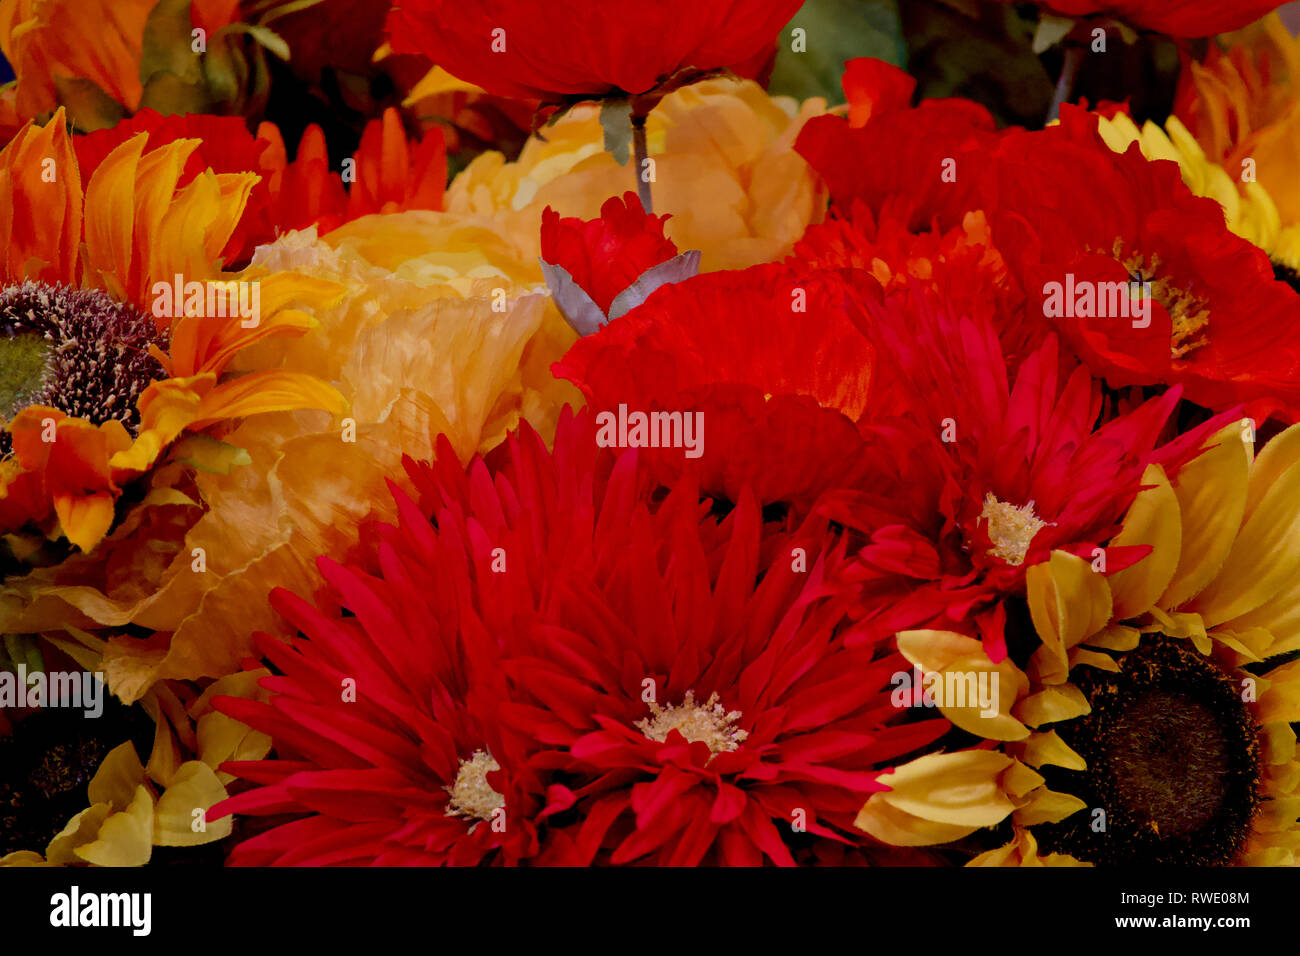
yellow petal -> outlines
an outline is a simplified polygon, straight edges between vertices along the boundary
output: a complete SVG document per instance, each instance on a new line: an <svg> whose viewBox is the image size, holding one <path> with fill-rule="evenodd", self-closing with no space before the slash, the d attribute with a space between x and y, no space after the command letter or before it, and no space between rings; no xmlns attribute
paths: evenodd
<svg viewBox="0 0 1300 956"><path fill-rule="evenodd" d="M1071 795L1048 790L1044 788L1036 792L1027 805L1014 811L1013 819L1018 826L1031 826L1044 823L1056 823L1087 807L1086 803L1078 798Z"/></svg>
<svg viewBox="0 0 1300 956"><path fill-rule="evenodd" d="M917 630L898 633L897 640L899 650L910 663L925 675L936 674L942 681L938 696L942 701L941 712L959 728L987 739L1007 741L1024 739L1029 730L1010 714L1011 707L1028 688L1028 679L1008 657L996 666L990 661L980 641L951 632L934 630ZM970 702L965 706L951 706L945 688L956 691L952 699ZM979 699L981 686L988 695L989 707L982 707Z"/></svg>
<svg viewBox="0 0 1300 956"><path fill-rule="evenodd" d="M1182 532L1181 556L1174 578L1157 603L1165 609L1177 608L1194 596L1213 579L1222 567L1241 524L1247 498L1252 446L1243 440L1240 424L1234 423L1217 432L1203 453L1181 469L1172 484L1179 503Z"/></svg>
<svg viewBox="0 0 1300 956"><path fill-rule="evenodd" d="M1104 577L1092 569L1091 564L1078 556L1062 551L1054 551L1048 561L1029 568L1026 574L1027 596L1032 619L1043 646L1031 657L1030 676L1043 683L1058 684L1069 679L1068 651L1103 628L1110 621L1112 607L1109 587Z"/></svg>
<svg viewBox="0 0 1300 956"><path fill-rule="evenodd" d="M104 822L114 810L108 803L96 803L74 816L58 835L54 837L46 848L46 858L51 864L62 865L81 862L75 853L76 848L88 844L94 840Z"/></svg>
<svg viewBox="0 0 1300 956"><path fill-rule="evenodd" d="M92 803L107 803L116 811L124 811L135 797L136 789L144 780L144 769L132 743L128 741L115 748L105 757L88 786L88 795Z"/></svg>
<svg viewBox="0 0 1300 956"><path fill-rule="evenodd" d="M1030 766L1037 767L1048 765L1058 766L1072 770L1081 771L1087 768L1086 761L1063 741L1055 731L1033 734L1022 746L1020 753L1020 759Z"/></svg>
<svg viewBox="0 0 1300 956"><path fill-rule="evenodd" d="M892 788L889 792L875 795L892 807L922 819L964 827L990 826L1003 819L1015 808L1000 786L1000 775L1013 764L1013 759L997 751L969 750L947 754L931 754L916 759L880 777L879 782Z"/></svg>
<svg viewBox="0 0 1300 956"><path fill-rule="evenodd" d="M1023 699L1014 709L1015 716L1031 727L1070 719L1087 714L1091 709L1086 697L1073 684L1046 687L1043 691Z"/></svg>
<svg viewBox="0 0 1300 956"><path fill-rule="evenodd" d="M115 498L109 491L90 495L57 494L53 496L54 507L65 536L70 543L87 553L93 550L108 532L112 525L115 511Z"/></svg>
<svg viewBox="0 0 1300 956"><path fill-rule="evenodd" d="M1263 605L1294 582L1300 569L1300 461L1280 473L1275 472L1279 454L1266 461L1261 473L1267 475L1270 483L1265 487L1251 475L1250 493L1256 499L1234 541L1221 571L1192 601L1189 607L1200 614L1208 628L1245 614Z"/></svg>
<svg viewBox="0 0 1300 956"><path fill-rule="evenodd" d="M347 410L347 403L337 389L310 375L284 371L267 371L247 374L218 386L203 396L198 412L198 419L191 427L200 428L218 421L268 412L302 409L322 409L333 415L340 415Z"/></svg>
<svg viewBox="0 0 1300 956"><path fill-rule="evenodd" d="M883 801L883 794L873 794L855 819L855 826L863 830L879 841L896 846L927 846L951 842L972 834L978 827L962 826L940 823L911 815Z"/></svg>
<svg viewBox="0 0 1300 956"><path fill-rule="evenodd" d="M150 860L152 849L153 798L144 785L136 788L134 797L125 811L111 814L100 828L95 841L76 848L74 852L81 859L94 865L110 867L127 867L142 866Z"/></svg>
<svg viewBox="0 0 1300 956"><path fill-rule="evenodd" d="M1125 620L1140 615L1149 609L1166 590L1174 575L1180 558L1182 531L1178 500L1161 465L1148 465L1141 483L1147 487L1137 495L1119 533L1110 543L1115 546L1152 545L1153 551L1135 564L1109 576L1108 581L1113 597L1115 620Z"/></svg>
<svg viewBox="0 0 1300 956"><path fill-rule="evenodd" d="M154 814L154 844L162 846L196 846L222 839L231 834L232 822L230 815L215 821L208 821L206 816L211 807L229 795L211 767L200 761L189 761L181 766L172 778L166 790L159 799Z"/></svg>

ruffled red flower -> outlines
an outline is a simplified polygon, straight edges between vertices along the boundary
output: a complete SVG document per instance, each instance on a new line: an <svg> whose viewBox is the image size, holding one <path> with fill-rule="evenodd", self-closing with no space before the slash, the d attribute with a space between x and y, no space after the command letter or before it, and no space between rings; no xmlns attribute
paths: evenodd
<svg viewBox="0 0 1300 956"><path fill-rule="evenodd" d="M1276 410L1290 421L1300 415L1300 344L1290 330L1300 308L1300 294L1276 278L1266 253L1227 230L1219 204L1191 194L1174 162L1145 160L1135 144L1125 155L1111 152L1098 135L1096 116L1067 105L1060 125L1040 132L1010 132L987 159L981 188L992 220L994 239L1025 291L1030 319L1046 316L1097 375L1116 388L1134 385L1181 384L1188 399L1215 410L1251 401L1251 413L1261 420ZM1129 307L1131 280L1150 281L1150 315L1112 315L1095 290L1122 287L1126 292L1115 305ZM1093 290L1094 305L1087 304L1088 290Z"/></svg>
<svg viewBox="0 0 1300 956"><path fill-rule="evenodd" d="M905 721L890 702L890 676L908 665L887 643L845 645L845 601L827 583L844 556L821 521L790 531L773 530L747 493L723 520L713 516L689 479L663 497L638 473L637 456L598 449L590 414L561 420L553 453L529 430L508 440L490 466L479 460L463 471L446 445L437 465L407 465L419 504L398 492L400 526L380 529L374 575L326 562L322 566L333 592L317 607L279 592L276 605L305 635L286 646L265 638L258 644L281 674L263 681L274 694L268 704L219 697L214 706L274 737L276 759L222 765L256 785L212 811L299 817L238 845L230 862L256 864L543 862L790 863L827 840L870 852L873 843L851 824L880 771L948 730L943 719Z"/></svg>
<svg viewBox="0 0 1300 956"><path fill-rule="evenodd" d="M849 317L862 294L879 293L873 280L830 271L807 274L773 264L740 271L710 273L661 289L639 307L595 334L579 340L552 370L581 388L591 407L601 414L671 412L702 415L702 455L690 459L680 447L642 449L650 472L668 485L686 470L695 472L705 493L734 502L746 487L764 505L781 503L806 508L825 489L839 485L860 462L854 452L862 447L856 425L873 395L873 349Z"/></svg>
<svg viewBox="0 0 1300 956"><path fill-rule="evenodd" d="M991 147L998 137L994 120L984 107L964 99L927 99L914 109L909 105L917 81L905 72L876 59L860 59L849 62L842 84L850 101L850 120L834 116L815 117L801 129L795 148L826 181L834 204L847 214L858 201L880 219L898 220L917 232L937 225L944 230L959 226L965 213L980 207L975 190L978 182L967 163Z"/></svg>
<svg viewBox="0 0 1300 956"><path fill-rule="evenodd" d="M887 633L923 626L981 636L992 661L1006 656L1004 598L1023 593L1025 570L1061 548L1093 561L1104 554L1106 574L1119 570L1143 556L1143 549L1105 548L1139 489L1146 465L1156 461L1173 471L1197 451L1199 439L1226 422L1225 415L1171 445L1160 445L1161 434L1180 397L1176 388L1097 427L1102 405L1101 389L1084 368L1063 364L1055 336L1051 335L1021 363L1012 382L992 320L968 317L918 282L913 288L867 304L868 328L904 412L879 418L871 429L877 467L868 485L827 495L818 509L868 539L848 577L858 585L866 633Z"/></svg>
<svg viewBox="0 0 1300 956"><path fill-rule="evenodd" d="M1205 37L1238 29L1260 18L1281 5L1277 0L1035 0L1038 6L1058 16L1081 18L1086 17L1105 17L1123 21L1134 27L1174 37L1193 38Z"/></svg>
<svg viewBox="0 0 1300 956"><path fill-rule="evenodd" d="M611 318L617 318L642 301L663 284L688 278L698 272L699 253L679 259L676 245L663 234L668 216L647 215L635 193L628 191L622 198L612 197L602 205L600 218L592 220L562 217L549 206L543 212L540 243L543 269L559 308L580 333L588 334Z"/></svg>
<svg viewBox="0 0 1300 956"><path fill-rule="evenodd" d="M683 70L705 71L740 66L764 51L800 7L802 0L721 0L701 5L673 0L648 3L632 0L572 0L561 5L540 4L531 0L483 0L472 5L445 0L401 0L394 6L388 24L392 47L398 53L421 53L455 76L498 95L553 102L559 99L643 94Z"/></svg>

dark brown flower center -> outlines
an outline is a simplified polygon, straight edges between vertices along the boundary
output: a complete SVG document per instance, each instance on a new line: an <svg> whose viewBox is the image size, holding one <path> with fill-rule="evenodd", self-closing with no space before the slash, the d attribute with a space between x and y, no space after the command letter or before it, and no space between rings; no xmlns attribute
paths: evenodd
<svg viewBox="0 0 1300 956"><path fill-rule="evenodd" d="M1119 658L1122 668L1118 674L1085 667L1074 677L1092 705L1091 714L1058 726L1059 735L1088 762L1086 772L1051 771L1048 785L1081 797L1089 807L1057 825L1040 829L1044 847L1099 864L1124 865L1135 863L1221 865L1233 860L1248 835L1259 797L1260 763L1258 732L1237 680L1185 642L1157 635L1144 637L1141 647Z"/></svg>
<svg viewBox="0 0 1300 956"><path fill-rule="evenodd" d="M152 318L95 290L78 290L31 281L0 289L0 420L7 420L30 404L46 405L99 425L115 418L133 432L140 424L136 401L149 383L163 376L163 370L148 350L150 345L166 346L165 335L159 332Z"/></svg>

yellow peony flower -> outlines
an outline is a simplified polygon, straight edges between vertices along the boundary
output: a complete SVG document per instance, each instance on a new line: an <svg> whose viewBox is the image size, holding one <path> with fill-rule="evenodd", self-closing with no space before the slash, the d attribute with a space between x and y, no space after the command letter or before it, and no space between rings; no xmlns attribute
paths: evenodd
<svg viewBox="0 0 1300 956"><path fill-rule="evenodd" d="M771 97L752 81L712 79L683 88L666 97L648 117L648 156L654 160L653 198L656 214L672 214L665 231L681 250L701 250L703 271L743 268L785 257L810 224L820 220L825 207L824 186L792 146L805 121L826 111L825 101L814 98L800 105L785 97ZM516 242L523 261L537 262L542 211L549 205L566 217L598 218L603 201L637 187L631 160L621 167L604 148L598 106L587 104L576 108L529 140L517 162L507 162L499 152L478 156L452 183L446 199L447 210L490 217Z"/></svg>
<svg viewBox="0 0 1300 956"><path fill-rule="evenodd" d="M115 530L104 543L111 560L72 559L53 569L36 571L0 590L0 611L5 630L32 633L72 626L109 631L103 662L112 691L127 703L141 699L159 680L187 680L231 674L251 651L254 631L281 632L284 626L265 599L277 585L308 595L321 584L315 562L321 554L341 557L358 544L361 523L368 517L396 518L388 481L405 484L402 456L430 460L442 435L462 460L491 449L524 419L549 438L563 403L581 404L576 389L551 377L549 369L575 339L544 293L519 283L534 271L486 221L430 211L365 217L319 240L313 231L288 235L257 253L252 268L292 274L346 290L332 307L315 310L316 326L304 337L263 340L237 357L235 367L273 365L286 373L334 381L350 407L346 419L310 410L257 416L224 436L223 446L191 448L192 459L205 465L194 473L192 501L167 499ZM148 641L115 633L130 625L156 632ZM235 461L222 449L239 449Z"/></svg>
<svg viewBox="0 0 1300 956"><path fill-rule="evenodd" d="M1300 719L1300 661L1286 662L1300 646L1300 456L1300 426L1293 426L1253 455L1253 427L1248 421L1222 429L1173 479L1153 464L1114 544L1153 546L1148 557L1108 577L1077 556L1061 551L1027 573L1028 607L1040 644L1023 671L1009 660L992 666L973 639L938 631L905 632L898 637L900 651L919 669L944 674L999 671L999 701L994 715L973 708L943 709L955 725L990 742L991 748L921 757L881 778L894 789L870 797L858 825L885 842L907 845L943 844L1010 820L1015 834L1012 843L974 861L986 865L1016 864L1036 855L1041 844L1075 859L1102 863L1171 862L1199 864L1294 865L1300 840L1300 768L1292 723Z"/></svg>

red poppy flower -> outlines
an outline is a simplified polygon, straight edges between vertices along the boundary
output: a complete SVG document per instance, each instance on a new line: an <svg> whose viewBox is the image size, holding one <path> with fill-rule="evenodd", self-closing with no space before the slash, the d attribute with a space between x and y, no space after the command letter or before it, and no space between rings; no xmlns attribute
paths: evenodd
<svg viewBox="0 0 1300 956"><path fill-rule="evenodd" d="M1126 154L1114 154L1099 138L1096 116L1067 105L1060 125L1042 131L1009 133L986 160L981 187L992 220L994 239L1025 291L1030 316L1045 315L1096 373L1113 386L1182 384L1188 399L1215 410L1252 401L1251 413L1261 420L1276 410L1292 421L1300 414L1300 344L1289 331L1300 308L1300 294L1276 278L1266 253L1228 231L1218 203L1192 195L1173 162L1145 160L1135 144Z"/></svg>
<svg viewBox="0 0 1300 956"><path fill-rule="evenodd" d="M965 213L981 207L974 197L977 181L967 163L988 149L998 136L993 118L982 106L964 99L927 99L914 109L909 104L917 82L904 71L878 60L860 59L849 62L842 82L850 103L850 120L830 115L811 119L800 132L795 148L826 181L834 205L847 213L858 200L879 218L896 220L919 232L935 225L947 230L959 226Z"/></svg>
<svg viewBox="0 0 1300 956"><path fill-rule="evenodd" d="M862 294L879 293L871 278L829 271L809 274L769 264L741 271L710 273L661 289L638 308L575 344L553 370L582 389L590 405L610 423L631 414L675 413L697 416L704 430L698 455L683 447L642 447L649 471L667 485L685 470L696 471L705 493L734 502L746 487L765 505L781 503L806 509L821 491L839 484L860 462L853 452L862 447L856 426L872 395L873 350L848 316ZM636 435L626 430L630 445Z"/></svg>
<svg viewBox="0 0 1300 956"><path fill-rule="evenodd" d="M685 280L698 273L700 254L692 251L678 257L676 245L664 236L664 226L669 216L656 216L645 213L635 193L629 192L621 198L614 197L604 202L599 219L562 218L548 206L543 213L541 231L541 264L554 300L571 325L584 336L638 305L663 284Z"/></svg>
<svg viewBox="0 0 1300 956"><path fill-rule="evenodd" d="M1277 0L1036 0L1038 6L1056 15L1076 18L1103 17L1121 20L1137 28L1176 37L1199 38L1238 29L1260 18L1281 5Z"/></svg>
<svg viewBox="0 0 1300 956"><path fill-rule="evenodd" d="M701 5L672 0L648 3L637 0L574 0L557 6L527 0L488 0L470 5L442 0L400 0L393 8L388 24L392 47L398 53L421 53L455 76L498 95L551 102L570 97L595 98L643 94L683 70L708 71L742 65L768 46L800 7L802 0L723 0Z"/></svg>
<svg viewBox="0 0 1300 956"><path fill-rule="evenodd" d="M1022 362L1012 383L992 320L968 317L919 283L867 306L868 329L905 412L879 419L870 430L878 452L870 486L828 494L819 510L869 539L848 577L861 588L861 604L870 635L926 626L980 635L993 662L1005 657L1003 597L1023 593L1025 571L1060 548L1094 561L1104 557L1106 574L1119 570L1143 556L1142 549L1102 547L1114 534L1140 486L1145 467L1155 461L1174 471L1194 452L1210 425L1171 445L1159 446L1159 438L1180 396L1176 388L1096 428L1102 403L1100 388L1084 368L1063 364L1054 334ZM1226 423L1225 415L1211 423L1216 429Z"/></svg>

